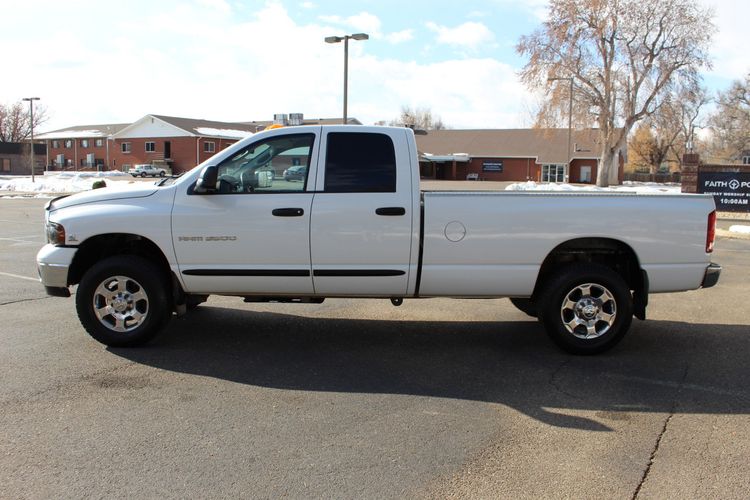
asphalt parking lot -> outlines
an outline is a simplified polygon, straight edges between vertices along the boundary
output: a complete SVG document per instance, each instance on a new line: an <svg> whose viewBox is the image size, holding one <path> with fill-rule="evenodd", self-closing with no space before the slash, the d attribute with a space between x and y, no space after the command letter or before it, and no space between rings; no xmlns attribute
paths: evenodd
<svg viewBox="0 0 750 500"><path fill-rule="evenodd" d="M108 349L88 337L78 323L72 299L46 297L36 278L34 256L43 243L43 199L0 199L0 498L90 497L421 498L747 498L750 481L750 273L750 240L719 238L714 259L725 267L719 284L711 289L651 296L648 322L635 321L627 338L611 352L593 357L572 357L554 347L537 323L514 309L507 300L408 300L398 309L386 301L330 300L321 305L249 305L236 298L213 297L190 314L173 320L165 333L144 349Z"/></svg>

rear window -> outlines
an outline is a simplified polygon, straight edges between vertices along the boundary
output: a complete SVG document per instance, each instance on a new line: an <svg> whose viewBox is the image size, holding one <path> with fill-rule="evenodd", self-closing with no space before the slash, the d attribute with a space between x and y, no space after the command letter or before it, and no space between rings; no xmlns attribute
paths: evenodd
<svg viewBox="0 0 750 500"><path fill-rule="evenodd" d="M353 133L337 132L328 134L325 171L325 192L338 193L381 192L396 192L396 166L394 145L390 137L384 134L372 133Z"/></svg>

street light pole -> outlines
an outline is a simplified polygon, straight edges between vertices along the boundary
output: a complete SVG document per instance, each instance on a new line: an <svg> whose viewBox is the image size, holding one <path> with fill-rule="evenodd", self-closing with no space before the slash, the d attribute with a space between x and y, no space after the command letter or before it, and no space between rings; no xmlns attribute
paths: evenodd
<svg viewBox="0 0 750 500"><path fill-rule="evenodd" d="M34 149L34 123L33 106L33 102L41 99L38 97L30 97L21 99L29 102L30 108L30 119L31 137L30 141L31 149L31 173L32 183L36 182L35 181L34 166L35 168Z"/></svg>
<svg viewBox="0 0 750 500"><path fill-rule="evenodd" d="M557 81L569 81L570 85L569 102L568 130L567 160L568 169L569 171L571 159L572 129L572 114L573 92L573 88L574 78L570 77L552 77L548 78L548 82Z"/></svg>
<svg viewBox="0 0 750 500"><path fill-rule="evenodd" d="M340 36L329 36L324 39L326 43L338 43L342 41L344 42L344 81L343 104L343 124L346 125L348 120L347 112L348 100L348 45L349 39L360 40L365 40L369 39L369 35L365 33L355 33L355 34Z"/></svg>

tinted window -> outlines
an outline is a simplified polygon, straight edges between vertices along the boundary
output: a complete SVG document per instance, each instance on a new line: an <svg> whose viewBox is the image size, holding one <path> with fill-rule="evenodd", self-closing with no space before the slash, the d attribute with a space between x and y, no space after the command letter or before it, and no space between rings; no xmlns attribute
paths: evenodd
<svg viewBox="0 0 750 500"><path fill-rule="evenodd" d="M325 192L396 192L396 166L394 146L391 138L384 134L368 133L328 133L327 146L325 182Z"/></svg>

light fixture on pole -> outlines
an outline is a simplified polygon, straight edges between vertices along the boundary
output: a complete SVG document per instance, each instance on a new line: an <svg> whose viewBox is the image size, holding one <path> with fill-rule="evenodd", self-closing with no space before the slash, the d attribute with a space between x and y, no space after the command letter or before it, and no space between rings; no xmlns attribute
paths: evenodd
<svg viewBox="0 0 750 500"><path fill-rule="evenodd" d="M30 97L28 98L22 98L23 101L28 101L30 106L30 119L31 137L30 141L31 149L31 173L32 183L35 183L34 168L35 167L34 160L34 125L33 102L41 99L38 97Z"/></svg>
<svg viewBox="0 0 750 500"><path fill-rule="evenodd" d="M324 39L326 43L338 43L344 40L344 86L343 109L343 124L347 124L348 119L347 114L348 88L348 43L349 39L359 40L360 41L369 39L369 35L365 33L355 33L355 34L340 36L329 36Z"/></svg>
<svg viewBox="0 0 750 500"><path fill-rule="evenodd" d="M567 169L569 169L571 160L572 128L572 113L573 93L573 89L574 77L551 77L547 79L548 82L557 81L569 81L570 85L569 96L569 105L568 128L568 134L567 157Z"/></svg>

